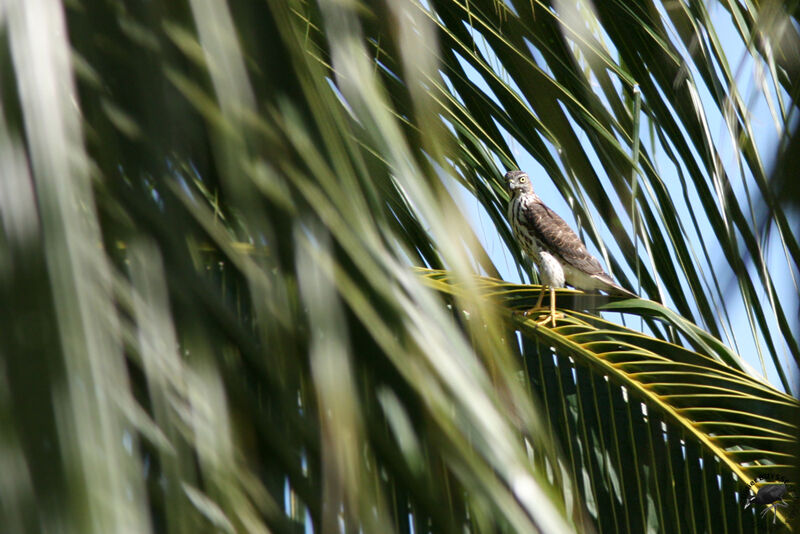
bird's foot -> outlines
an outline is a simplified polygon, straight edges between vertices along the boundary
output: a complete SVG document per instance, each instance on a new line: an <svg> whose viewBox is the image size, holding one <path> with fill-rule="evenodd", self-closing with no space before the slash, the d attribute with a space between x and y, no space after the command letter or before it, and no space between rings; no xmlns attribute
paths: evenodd
<svg viewBox="0 0 800 534"><path fill-rule="evenodd" d="M566 316L562 313L559 312L555 313L548 313L544 319L540 319L534 322L541 326L546 326L548 322L552 322L552 327L555 328L557 319L562 319Z"/></svg>

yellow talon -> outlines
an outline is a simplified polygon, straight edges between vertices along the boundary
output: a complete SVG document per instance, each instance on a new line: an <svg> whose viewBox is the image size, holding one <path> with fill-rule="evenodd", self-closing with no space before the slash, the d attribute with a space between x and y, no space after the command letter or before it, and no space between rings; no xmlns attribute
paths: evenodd
<svg viewBox="0 0 800 534"><path fill-rule="evenodd" d="M550 305L549 314L542 320L535 321L537 325L545 326L548 322L552 323L553 328L556 328L556 319L563 319L565 316L561 313L556 311L555 292L555 288L550 287ZM544 293L544 286L542 286L542 290L535 306L522 314L527 316L537 309L541 309L541 304Z"/></svg>
<svg viewBox="0 0 800 534"><path fill-rule="evenodd" d="M562 319L566 316L562 313L559 312L555 314L548 314L545 318L541 320L535 321L537 325L546 326L547 322L552 322L553 328L556 328L556 319Z"/></svg>

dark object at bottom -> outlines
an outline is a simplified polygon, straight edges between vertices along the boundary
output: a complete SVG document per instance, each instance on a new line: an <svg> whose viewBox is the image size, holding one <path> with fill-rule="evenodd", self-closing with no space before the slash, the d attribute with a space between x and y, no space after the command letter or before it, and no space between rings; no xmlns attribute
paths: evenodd
<svg viewBox="0 0 800 534"><path fill-rule="evenodd" d="M745 509L753 504L760 505L768 505L762 512L762 518L766 515L768 511L778 506L784 507L789 505L782 499L787 495L788 491L785 484L768 484L760 487L756 494L749 497L746 502ZM773 525L777 517L777 513L773 520Z"/></svg>

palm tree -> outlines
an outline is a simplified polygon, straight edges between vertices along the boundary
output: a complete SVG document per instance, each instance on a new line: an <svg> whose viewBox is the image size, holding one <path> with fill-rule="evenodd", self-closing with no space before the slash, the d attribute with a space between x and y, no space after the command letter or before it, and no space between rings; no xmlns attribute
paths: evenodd
<svg viewBox="0 0 800 534"><path fill-rule="evenodd" d="M798 243L786 205L769 182L769 161L791 163L799 83L797 2L538 2L467 0L300 1L184 0L165 2L6 0L1 4L0 197L2 487L0 524L10 531L129 532L718 532L791 527L792 507L764 517L744 501L766 482L797 481L796 329ZM502 172L521 165L572 212L582 234L621 282L643 297L624 301L560 289L558 303L567 317L554 328L541 328L520 314L538 295L537 276L510 236ZM525 284L504 281L503 252ZM503 253L491 249L473 224L502 241ZM773 125L778 134L770 144L761 135Z"/></svg>

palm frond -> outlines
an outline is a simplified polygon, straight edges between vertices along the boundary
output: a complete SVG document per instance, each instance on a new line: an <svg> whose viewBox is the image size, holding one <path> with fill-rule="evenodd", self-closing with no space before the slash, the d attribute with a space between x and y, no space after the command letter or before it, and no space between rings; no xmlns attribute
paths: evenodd
<svg viewBox="0 0 800 534"><path fill-rule="evenodd" d="M706 514L713 510L713 525L755 527L758 517L741 509L740 498L766 479L791 480L795 471L798 401L759 380L712 357L637 332L579 310L596 306L587 295L565 291L559 293L560 310L567 316L554 328L543 328L519 312L529 308L537 287L509 284L496 279L482 278L479 285L521 336L520 353L535 397L545 408L550 426L560 441L571 466L571 475L601 530L640 532L655 524L658 531L684 531L712 524ZM446 272L422 270L418 273L436 290L451 297L462 290ZM787 514L779 514L786 523Z"/></svg>
<svg viewBox="0 0 800 534"><path fill-rule="evenodd" d="M730 531L765 523L739 502L760 474L787 476L796 461L796 401L755 376L736 344L746 337L787 393L800 356L790 313L797 294L786 290L753 206L763 201L791 272L800 254L790 217L770 183L750 96L763 95L786 152L798 95L796 5L724 2L748 64L762 66L758 89L748 93L714 14L698 3L453 0L356 2L325 0L119 2L114 0L7 0L0 5L0 461L7 475L0 487L0 524L12 531L143 532L584 532L712 530L719 509ZM537 281L506 224L502 172L522 164L573 211L580 230L622 283L653 299L622 302L560 290L569 319L551 331L512 316L538 289L499 282L506 253L521 279ZM597 315L602 310L644 319L641 333ZM485 214L490 228L474 229L475 211ZM730 140L713 135L716 121L727 129ZM497 233L501 252L482 241ZM734 316L743 307L750 334ZM726 142L737 155L726 161Z"/></svg>

